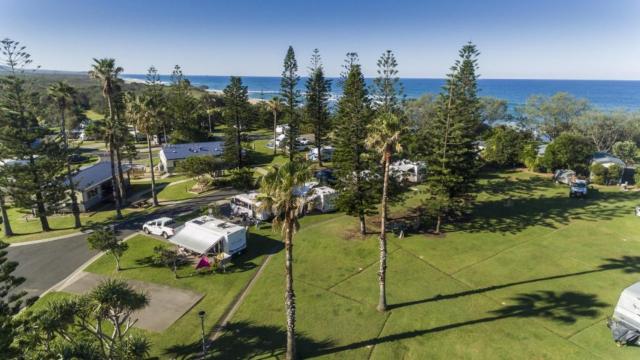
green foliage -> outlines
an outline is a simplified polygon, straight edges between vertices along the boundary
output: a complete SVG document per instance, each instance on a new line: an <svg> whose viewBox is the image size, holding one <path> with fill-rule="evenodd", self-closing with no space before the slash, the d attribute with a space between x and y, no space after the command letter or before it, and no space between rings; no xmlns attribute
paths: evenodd
<svg viewBox="0 0 640 360"><path fill-rule="evenodd" d="M295 152L295 140L299 134L300 118L297 108L300 101L300 91L296 88L300 78L297 73L298 69L297 60L296 62L295 53L292 46L289 46L285 57L281 81L281 97L284 104L284 123L288 123L289 127L287 146L290 160L293 160Z"/></svg>
<svg viewBox="0 0 640 360"><path fill-rule="evenodd" d="M352 216L356 216L360 219L362 232L364 232L364 216L376 213L375 206L379 201L379 193L377 186L379 182L374 178L380 173L376 167L378 161L372 157L365 145L366 140L373 115L364 78L356 54L349 54L346 62L343 89L343 95L338 102L337 106L335 139L335 153L332 161L336 169L337 185L339 192L336 204L343 211Z"/></svg>
<svg viewBox="0 0 640 360"><path fill-rule="evenodd" d="M592 183L598 184L599 185L603 185L607 184L608 178L608 170L606 167L599 163L594 163L590 168L591 174L590 178Z"/></svg>
<svg viewBox="0 0 640 360"><path fill-rule="evenodd" d="M597 151L608 152L616 142L623 140L631 140L633 135L632 124L636 119L632 119L628 113L620 112L605 112L594 110L590 110L575 119L572 123L572 128L577 132L589 138L594 144Z"/></svg>
<svg viewBox="0 0 640 360"><path fill-rule="evenodd" d="M146 358L149 354L150 343L144 336L128 334L136 320L131 317L133 313L142 309L148 305L149 299L144 293L135 292L125 281L109 279L101 283L88 294L82 296L52 301L44 307L33 311L29 310L20 319L21 324L17 344L27 359L57 358L74 359L111 359L118 360Z"/></svg>
<svg viewBox="0 0 640 360"><path fill-rule="evenodd" d="M589 102L583 99L578 99L567 93L560 92L550 97L535 95L528 98L525 105L521 111L531 125L537 126L546 135L553 139L570 130L573 122L583 114L589 110Z"/></svg>
<svg viewBox="0 0 640 360"><path fill-rule="evenodd" d="M252 189L255 187L255 180L253 176L253 170L248 167L244 167L239 169L233 169L228 173L230 173L229 180L230 185L235 189L244 191Z"/></svg>
<svg viewBox="0 0 640 360"><path fill-rule="evenodd" d="M486 140L483 155L486 161L501 167L508 166L514 167L518 164L523 163L526 157L532 155L529 153L525 155L525 150L527 146L534 143L533 136L530 132L517 130L510 127L500 126L493 129L491 136ZM535 149L537 154L537 148L531 147L526 150Z"/></svg>
<svg viewBox="0 0 640 360"><path fill-rule="evenodd" d="M623 167L617 164L613 164L608 167L608 183L619 183L623 175L624 169Z"/></svg>
<svg viewBox="0 0 640 360"><path fill-rule="evenodd" d="M239 77L231 76L229 85L224 90L224 108L223 113L227 126L225 133L224 157L226 162L235 163L236 168L241 168L244 164L242 145L244 134L249 125L248 118L249 109L248 100L248 88L242 85L242 79Z"/></svg>
<svg viewBox="0 0 640 360"><path fill-rule="evenodd" d="M586 174L589 164L590 159L595 151L595 147L589 139L580 135L569 133L562 133L553 141L547 146L542 162L546 169L552 171L559 169L570 169L582 174Z"/></svg>
<svg viewBox="0 0 640 360"><path fill-rule="evenodd" d="M315 49L312 58L312 66L310 69L310 74L306 84L307 91L305 108L306 118L313 130L314 136L315 146L318 150L318 163L322 164L322 153L321 148L327 141L327 136L331 129L331 125L329 115L328 102L330 95L331 85L331 81L326 79L324 73L318 49Z"/></svg>
<svg viewBox="0 0 640 360"><path fill-rule="evenodd" d="M169 267L177 279L177 267L187 262L187 259L183 255L179 254L176 249L170 249L163 246L157 246L153 248L154 256L154 264L162 266Z"/></svg>
<svg viewBox="0 0 640 360"><path fill-rule="evenodd" d="M508 113L508 105L507 101L503 99L499 99L491 97L481 97L480 99L481 113L482 121L487 124L491 124L497 121L506 121L511 120L512 116Z"/></svg>
<svg viewBox="0 0 640 360"><path fill-rule="evenodd" d="M106 252L112 255L116 262L116 270L120 271L120 258L128 248L128 245L124 242L122 242L117 238L115 233L111 229L105 228L99 228L90 234L87 239L89 246L93 249Z"/></svg>
<svg viewBox="0 0 640 360"><path fill-rule="evenodd" d="M205 140L207 136L202 130L200 126L200 121L203 115L199 110L198 102L191 92L191 84L184 76L182 70L179 65L176 65L171 76L171 83L168 94L168 112L172 122L167 122L165 126L173 128L171 142L192 142Z"/></svg>
<svg viewBox="0 0 640 360"><path fill-rule="evenodd" d="M444 216L457 216L466 211L473 198L473 190L477 180L479 165L475 142L478 136L478 130L481 122L480 103L477 94L477 57L479 53L474 45L469 43L460 50L458 59L452 67L438 101L437 115L432 123L428 124L422 131L423 142L421 146L422 156L427 165L427 198L424 203L432 201L439 203L435 232L439 232L439 226Z"/></svg>
<svg viewBox="0 0 640 360"><path fill-rule="evenodd" d="M524 164L529 170L538 172L542 172L545 170L543 165L542 165L540 156L538 155L538 151L539 143L535 141L530 141L524 145L521 155L520 162Z"/></svg>
<svg viewBox="0 0 640 360"><path fill-rule="evenodd" d="M206 178L203 176L207 175L213 178L217 177L224 168L225 164L223 160L217 157L210 155L205 156L195 156L187 158L179 162L177 166L177 171L185 174L189 177L195 177L198 182L202 183L206 182Z"/></svg>
<svg viewBox="0 0 640 360"><path fill-rule="evenodd" d="M13 274L19 263L8 260L6 249L9 245L0 241L0 353L8 355L12 353L10 348L16 335L15 330L16 325L14 315L18 313L22 304L22 299L25 295L24 291L15 292L15 288L24 282L24 278L14 276Z"/></svg>
<svg viewBox="0 0 640 360"><path fill-rule="evenodd" d="M634 182L637 186L638 185L640 184L640 171L638 169L634 169Z"/></svg>
<svg viewBox="0 0 640 360"><path fill-rule="evenodd" d="M635 160L637 156L638 148L634 141L623 141L621 142L617 142L612 146L612 150L613 154L622 160L627 164L631 164L635 163Z"/></svg>

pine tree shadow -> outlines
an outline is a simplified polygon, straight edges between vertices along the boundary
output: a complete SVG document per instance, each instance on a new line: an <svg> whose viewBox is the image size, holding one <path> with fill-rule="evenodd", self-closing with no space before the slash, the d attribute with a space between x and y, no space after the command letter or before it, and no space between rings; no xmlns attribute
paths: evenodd
<svg viewBox="0 0 640 360"><path fill-rule="evenodd" d="M540 282L578 276L586 275L605 271L618 270L628 274L640 274L640 256L624 256L620 258L607 258L605 263L594 269L571 273L544 277L518 281L474 289L463 291L456 293L442 295L441 294L428 298L389 305L389 309L395 309L437 301L447 300L494 291L515 286Z"/></svg>
<svg viewBox="0 0 640 360"><path fill-rule="evenodd" d="M312 351L307 357L314 357L338 353L344 351L391 342L400 341L420 336L486 323L512 318L540 318L563 324L573 324L580 318L596 318L600 313L599 309L607 307L606 303L599 301L596 295L577 292L566 292L558 293L551 291L540 291L531 293L519 294L509 300L515 303L490 312L487 317L424 329L399 333L373 338L337 347Z"/></svg>

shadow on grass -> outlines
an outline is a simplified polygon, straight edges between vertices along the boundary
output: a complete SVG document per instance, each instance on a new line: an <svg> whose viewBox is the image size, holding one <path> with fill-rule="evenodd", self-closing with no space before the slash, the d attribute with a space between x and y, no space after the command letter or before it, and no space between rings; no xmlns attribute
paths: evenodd
<svg viewBox="0 0 640 360"><path fill-rule="evenodd" d="M235 322L227 325L222 336L215 341L208 344L206 359L247 359L257 357L280 357L284 355L285 347L286 332L284 328L273 326L257 325L247 322ZM165 355L179 359L193 359L200 358L202 347L201 342L174 346L166 349ZM296 333L296 344L299 354L310 353L318 349L326 349L333 346L332 341L317 341L301 333Z"/></svg>
<svg viewBox="0 0 640 360"><path fill-rule="evenodd" d="M552 228L567 224L574 220L596 221L609 220L629 214L633 210L631 206L619 203L638 199L637 195L630 192L601 192L596 189L590 189L586 199L576 199L568 197L568 188L563 196L536 193L534 188L542 186L536 178L528 180L509 181L509 185L501 187L503 193L512 194L521 191L524 196L520 197L507 197L479 202L473 209L471 214L467 220L446 226L448 232L458 231L477 232L497 232L514 234L533 226L542 226Z"/></svg>
<svg viewBox="0 0 640 360"><path fill-rule="evenodd" d="M511 318L538 318L550 320L562 324L574 324L578 318L596 318L600 313L599 309L609 305L598 300L596 295L577 292L566 292L558 293L551 291L540 291L531 293L521 294L509 299L516 304L506 306L490 312L490 316L482 318L439 326L431 328L398 333L365 340L342 346L324 349L320 348L308 353L306 357L313 357L331 354L389 342L399 341L429 334L506 319Z"/></svg>
<svg viewBox="0 0 640 360"><path fill-rule="evenodd" d="M389 305L390 310L437 301L453 299L466 296L484 293L497 290L515 286L533 283L591 274L605 271L618 270L628 274L636 274L640 273L640 256L623 256L622 258L616 259L611 258L603 259L607 262L595 269L565 274L544 277L489 286L483 288L473 289L456 293L443 295L439 294L433 297L407 302Z"/></svg>

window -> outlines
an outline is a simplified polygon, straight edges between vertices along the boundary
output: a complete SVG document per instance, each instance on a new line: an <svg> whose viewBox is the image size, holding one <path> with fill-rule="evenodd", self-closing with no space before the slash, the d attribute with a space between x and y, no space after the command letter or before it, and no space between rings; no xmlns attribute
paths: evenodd
<svg viewBox="0 0 640 360"><path fill-rule="evenodd" d="M97 196L98 194L98 188L93 188L88 191L87 190L87 195L88 199L91 199Z"/></svg>

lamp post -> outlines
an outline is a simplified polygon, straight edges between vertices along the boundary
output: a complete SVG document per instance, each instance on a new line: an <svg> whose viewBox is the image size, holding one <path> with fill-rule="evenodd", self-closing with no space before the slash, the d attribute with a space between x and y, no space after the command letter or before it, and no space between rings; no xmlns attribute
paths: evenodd
<svg viewBox="0 0 640 360"><path fill-rule="evenodd" d="M202 344L202 355L205 356L206 352L205 334L204 325L204 320L206 313L204 310L200 310L198 313L198 315L201 321Z"/></svg>

